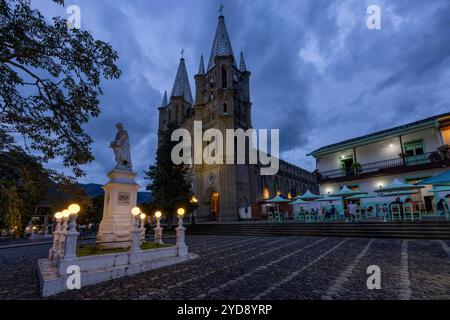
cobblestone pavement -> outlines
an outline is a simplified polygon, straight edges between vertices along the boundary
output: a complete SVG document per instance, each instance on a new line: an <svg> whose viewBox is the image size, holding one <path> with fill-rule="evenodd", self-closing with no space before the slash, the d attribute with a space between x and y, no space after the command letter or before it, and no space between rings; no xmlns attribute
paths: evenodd
<svg viewBox="0 0 450 320"><path fill-rule="evenodd" d="M302 237L209 236L192 235L186 238L190 251L200 254L200 258L188 262L119 279L54 296L53 299L262 299L450 299L450 241L399 240ZM36 260L47 256L49 245L41 245L21 248L0 249L0 299L39 299L36 275ZM380 266L381 273L381 290L371 290L367 289L367 268L372 265Z"/></svg>

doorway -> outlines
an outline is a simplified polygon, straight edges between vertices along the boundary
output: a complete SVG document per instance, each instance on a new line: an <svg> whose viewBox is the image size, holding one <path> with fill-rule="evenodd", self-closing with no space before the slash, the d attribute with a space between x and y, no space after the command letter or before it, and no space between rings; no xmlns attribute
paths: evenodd
<svg viewBox="0 0 450 320"><path fill-rule="evenodd" d="M426 196L424 197L425 209L427 213L432 213L434 211L433 208L433 201L434 197L432 196Z"/></svg>
<svg viewBox="0 0 450 320"><path fill-rule="evenodd" d="M211 220L216 221L217 221L220 213L219 197L219 193L217 192L213 192L211 193L210 204L210 210Z"/></svg>
<svg viewBox="0 0 450 320"><path fill-rule="evenodd" d="M339 160L341 161L341 168L343 175L347 176L350 175L354 175L353 166L354 160L353 162L353 157L349 157L347 158Z"/></svg>

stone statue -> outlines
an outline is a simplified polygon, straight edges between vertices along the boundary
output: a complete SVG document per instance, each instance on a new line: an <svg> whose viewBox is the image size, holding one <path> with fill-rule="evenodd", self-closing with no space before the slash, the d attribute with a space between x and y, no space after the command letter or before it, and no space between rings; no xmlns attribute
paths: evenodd
<svg viewBox="0 0 450 320"><path fill-rule="evenodd" d="M126 169L131 170L132 166L130 151L130 146L128 133L124 128L122 123L116 124L117 132L115 139L110 146L113 150L115 155L115 159L117 164L116 167L118 169Z"/></svg>

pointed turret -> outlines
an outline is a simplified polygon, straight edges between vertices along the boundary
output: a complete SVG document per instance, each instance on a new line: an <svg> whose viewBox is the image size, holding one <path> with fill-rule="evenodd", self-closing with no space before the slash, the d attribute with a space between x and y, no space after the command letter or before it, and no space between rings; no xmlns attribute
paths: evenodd
<svg viewBox="0 0 450 320"><path fill-rule="evenodd" d="M189 81L184 58L181 58L175 81L174 84L172 92L171 97L182 97L186 100L185 101L191 103L189 104L193 104L193 99L192 95Z"/></svg>
<svg viewBox="0 0 450 320"><path fill-rule="evenodd" d="M241 50L240 59L240 63L239 70L242 72L246 72L247 70L245 61L244 56L242 51Z"/></svg>
<svg viewBox="0 0 450 320"><path fill-rule="evenodd" d="M201 55L200 64L198 74L200 75L204 75L205 73L204 60L203 55Z"/></svg>
<svg viewBox="0 0 450 320"><path fill-rule="evenodd" d="M221 57L228 56L233 56L233 65L237 68L232 48L231 44L226 27L223 15L220 15L219 19L214 40L208 65L208 71L212 69L215 65L215 58L219 56Z"/></svg>
<svg viewBox="0 0 450 320"><path fill-rule="evenodd" d="M168 103L167 92L168 91L165 91L161 107L162 108L166 107Z"/></svg>

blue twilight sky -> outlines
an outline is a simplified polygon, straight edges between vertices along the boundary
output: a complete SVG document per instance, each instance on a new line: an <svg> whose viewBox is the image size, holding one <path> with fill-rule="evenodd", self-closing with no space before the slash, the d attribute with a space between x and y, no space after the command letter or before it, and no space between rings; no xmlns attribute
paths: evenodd
<svg viewBox="0 0 450 320"><path fill-rule="evenodd" d="M255 128L280 128L282 158L312 171L315 166L314 159L305 155L318 147L450 110L450 1L446 0L334 0L224 0L224 16L235 55L244 52L248 69L252 72L251 85L253 124ZM120 55L121 79L103 82L104 95L101 99L102 116L91 120L86 129L95 141L92 147L96 160L85 168L87 175L81 182L106 183L106 174L114 165L112 151L108 147L115 134L114 123L123 122L131 137L134 168L139 174L139 182L144 186L143 173L155 159L158 110L165 89L170 94L177 69L181 50L185 49L185 57L193 93L194 89L194 76L197 71L201 53L208 60L217 23L219 0L95 0L66 0L66 8L73 3L81 8L81 27L92 32L95 37L111 43ZM68 15L62 7L52 4L50 0L33 0L32 4L47 17ZM382 30L369 30L366 25L368 5L380 5ZM49 166L63 170L59 161L52 161Z"/></svg>

